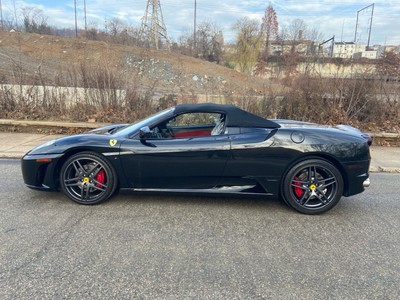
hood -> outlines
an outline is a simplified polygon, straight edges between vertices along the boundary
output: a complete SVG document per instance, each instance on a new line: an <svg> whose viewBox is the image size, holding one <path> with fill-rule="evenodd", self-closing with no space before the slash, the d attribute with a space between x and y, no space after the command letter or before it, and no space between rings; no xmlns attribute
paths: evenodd
<svg viewBox="0 0 400 300"><path fill-rule="evenodd" d="M98 148L108 148L110 145L110 140L113 138L108 134L100 134L88 133L86 134L81 134L62 137L54 140L49 141L36 147L29 152L29 154L36 154L34 155L43 154L58 154L63 153L67 150L70 150L76 148L83 147L88 150Z"/></svg>
<svg viewBox="0 0 400 300"><path fill-rule="evenodd" d="M130 125L131 124L114 124L110 125L94 129L89 131L88 133L93 134L112 134L119 130L120 129L124 128Z"/></svg>

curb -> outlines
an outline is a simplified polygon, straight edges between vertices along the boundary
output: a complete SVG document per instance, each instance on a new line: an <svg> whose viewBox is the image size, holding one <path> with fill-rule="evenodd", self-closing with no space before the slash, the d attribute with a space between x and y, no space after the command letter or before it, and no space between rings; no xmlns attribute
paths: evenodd
<svg viewBox="0 0 400 300"><path fill-rule="evenodd" d="M370 166L369 171L371 173L390 173L395 174L400 173L400 168L385 167L377 166Z"/></svg>
<svg viewBox="0 0 400 300"><path fill-rule="evenodd" d="M388 146L388 145L400 147L400 134L392 133L368 133L373 139L373 145L377 145Z"/></svg>
<svg viewBox="0 0 400 300"><path fill-rule="evenodd" d="M3 160L19 160L24 156L22 155L6 154L4 154L0 153L0 161Z"/></svg>

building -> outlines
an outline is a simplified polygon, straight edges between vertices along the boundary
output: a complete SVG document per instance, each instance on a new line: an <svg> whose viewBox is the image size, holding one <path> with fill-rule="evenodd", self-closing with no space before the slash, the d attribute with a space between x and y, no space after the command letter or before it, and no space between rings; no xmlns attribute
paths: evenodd
<svg viewBox="0 0 400 300"><path fill-rule="evenodd" d="M363 52L366 50L366 46L361 44L356 44L353 42L335 42L333 48L332 57L338 58L349 59L354 58L354 54L357 53Z"/></svg>
<svg viewBox="0 0 400 300"><path fill-rule="evenodd" d="M397 54L400 54L400 46L396 46L386 45L388 46L384 46L384 51L385 53L389 52L393 52Z"/></svg>
<svg viewBox="0 0 400 300"><path fill-rule="evenodd" d="M378 51L374 50L365 50L367 51L358 52L354 53L353 56L354 59L360 59L364 58L369 59L377 59L379 58L378 53Z"/></svg>
<svg viewBox="0 0 400 300"><path fill-rule="evenodd" d="M269 48L269 53L272 55L279 55L295 53L301 56L307 56L314 52L315 51L313 42L309 40L298 40L294 41L286 40L280 40L276 41L271 41Z"/></svg>

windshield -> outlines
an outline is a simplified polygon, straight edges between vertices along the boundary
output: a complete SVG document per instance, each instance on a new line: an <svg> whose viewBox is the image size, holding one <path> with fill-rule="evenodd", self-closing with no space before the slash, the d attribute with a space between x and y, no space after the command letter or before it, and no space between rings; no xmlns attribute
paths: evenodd
<svg viewBox="0 0 400 300"><path fill-rule="evenodd" d="M152 126L150 125L158 122L158 121L163 119L167 116L171 114L173 112L174 108L170 108L152 115L145 119L141 120L138 121L128 126L129 127L124 127L114 133L115 134L121 135L125 135L129 136L135 133L136 132L141 128L145 126Z"/></svg>

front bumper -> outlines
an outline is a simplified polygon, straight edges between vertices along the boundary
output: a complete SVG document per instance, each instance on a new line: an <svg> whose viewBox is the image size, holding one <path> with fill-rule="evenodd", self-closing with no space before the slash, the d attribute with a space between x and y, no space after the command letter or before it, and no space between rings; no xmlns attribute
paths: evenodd
<svg viewBox="0 0 400 300"><path fill-rule="evenodd" d="M31 155L28 154L21 159L21 166L23 178L24 182L26 186L33 189L53 191L57 191L57 182L58 178L57 169L57 163L62 155L62 154Z"/></svg>
<svg viewBox="0 0 400 300"><path fill-rule="evenodd" d="M369 175L369 171L370 159L361 161L349 162L344 164L345 168L347 181L347 185L344 192L344 196L349 197L363 192L365 188L369 186L370 182Z"/></svg>

